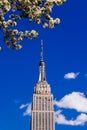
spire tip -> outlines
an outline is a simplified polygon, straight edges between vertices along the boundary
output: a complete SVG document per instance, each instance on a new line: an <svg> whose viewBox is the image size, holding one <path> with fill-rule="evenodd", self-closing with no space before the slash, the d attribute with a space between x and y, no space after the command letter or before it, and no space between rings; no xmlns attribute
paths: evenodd
<svg viewBox="0 0 87 130"><path fill-rule="evenodd" d="M43 40L41 40L41 61L43 61Z"/></svg>

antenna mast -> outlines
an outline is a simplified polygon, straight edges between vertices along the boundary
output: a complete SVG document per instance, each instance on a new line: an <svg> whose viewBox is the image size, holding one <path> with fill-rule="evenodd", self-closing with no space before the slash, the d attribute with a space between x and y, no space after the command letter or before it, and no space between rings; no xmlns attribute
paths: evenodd
<svg viewBox="0 0 87 130"><path fill-rule="evenodd" d="M41 61L43 61L43 40L41 40Z"/></svg>

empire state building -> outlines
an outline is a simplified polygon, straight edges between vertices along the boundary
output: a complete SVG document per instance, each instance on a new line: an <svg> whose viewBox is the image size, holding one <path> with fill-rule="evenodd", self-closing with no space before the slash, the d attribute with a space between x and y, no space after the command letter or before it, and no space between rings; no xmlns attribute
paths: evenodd
<svg viewBox="0 0 87 130"><path fill-rule="evenodd" d="M43 44L41 44L41 59L39 65L39 79L35 86L34 91L32 104L31 111L31 130L53 130L55 129L54 124L55 124L54 121L54 116L53 101L53 95L51 93L51 89L49 84L47 83L46 78L45 67L45 63L43 59Z"/></svg>

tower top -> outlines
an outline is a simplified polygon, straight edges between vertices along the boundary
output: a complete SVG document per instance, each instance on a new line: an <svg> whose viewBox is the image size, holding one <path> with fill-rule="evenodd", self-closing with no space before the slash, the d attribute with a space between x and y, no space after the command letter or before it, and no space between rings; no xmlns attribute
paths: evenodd
<svg viewBox="0 0 87 130"><path fill-rule="evenodd" d="M43 40L41 40L41 45L40 43L41 47L40 56L39 69L39 79L35 87L35 93L40 94L50 94L51 93L51 89L49 84L47 83L46 78L45 67L45 63L43 57Z"/></svg>
<svg viewBox="0 0 87 130"><path fill-rule="evenodd" d="M40 57L41 55L41 61L43 61L43 40L41 40L41 52Z"/></svg>

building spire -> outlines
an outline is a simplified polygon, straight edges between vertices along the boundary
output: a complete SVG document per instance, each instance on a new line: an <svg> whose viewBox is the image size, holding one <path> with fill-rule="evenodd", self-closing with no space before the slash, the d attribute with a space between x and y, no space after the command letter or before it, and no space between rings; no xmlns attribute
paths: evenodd
<svg viewBox="0 0 87 130"><path fill-rule="evenodd" d="M45 64L43 58L43 40L41 40L41 51L40 55L41 57L39 67L39 82L41 82L46 81L45 68Z"/></svg>
<svg viewBox="0 0 87 130"><path fill-rule="evenodd" d="M43 61L43 40L41 40L41 61Z"/></svg>

